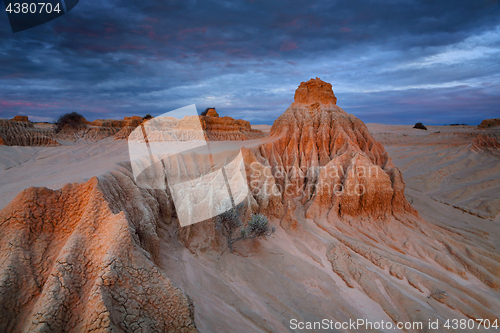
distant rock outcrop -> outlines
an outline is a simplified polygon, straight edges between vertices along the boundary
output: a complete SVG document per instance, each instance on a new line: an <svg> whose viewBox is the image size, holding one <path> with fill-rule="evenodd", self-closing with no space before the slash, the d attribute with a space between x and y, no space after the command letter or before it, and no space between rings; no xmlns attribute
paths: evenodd
<svg viewBox="0 0 500 333"><path fill-rule="evenodd" d="M131 117L126 117L122 120L106 119L100 119L90 122L87 121L87 125L85 128L77 129L64 129L59 134L64 137L75 141L79 140L98 141L112 136L115 140L126 139L131 132L143 121L143 118L138 116L133 116Z"/></svg>
<svg viewBox="0 0 500 333"><path fill-rule="evenodd" d="M28 118L28 116L17 115L13 118L12 119L13 121L26 122L30 122Z"/></svg>
<svg viewBox="0 0 500 333"><path fill-rule="evenodd" d="M114 136L114 140L125 139L127 139L131 132L144 121L142 117L137 116L133 116L131 117L125 117L123 121L122 122L120 131L117 132Z"/></svg>
<svg viewBox="0 0 500 333"><path fill-rule="evenodd" d="M175 138L180 140L189 139L205 140L214 141L224 141L228 140L235 141L239 141L262 138L266 136L262 131L251 128L250 122L226 116L220 118L213 108L209 108L204 113L212 115L186 116L180 119L169 117L154 118L145 122L144 125L152 130L147 140L154 141L172 141L172 129L182 131L183 139ZM139 140L143 136L142 131L138 130L132 135L137 135Z"/></svg>
<svg viewBox="0 0 500 333"><path fill-rule="evenodd" d="M115 127L119 128L130 127L134 127L134 128L140 124L143 120L143 118L139 116L134 116L130 117L126 117L122 120L104 119L98 119L90 123L90 125L94 126L103 127Z"/></svg>
<svg viewBox="0 0 500 333"><path fill-rule="evenodd" d="M218 113L216 112L215 108L207 108L206 110L201 113L201 117L202 116L219 117Z"/></svg>
<svg viewBox="0 0 500 333"><path fill-rule="evenodd" d="M478 125L478 128L485 129L483 128L488 128L500 126L500 118L494 118L492 119L486 119L481 122L482 123Z"/></svg>
<svg viewBox="0 0 500 333"><path fill-rule="evenodd" d="M10 146L55 146L59 144L54 137L51 130L37 128L33 123L24 121L4 120L0 119L0 144Z"/></svg>
<svg viewBox="0 0 500 333"><path fill-rule="evenodd" d="M200 116L200 120L207 139L212 141L233 140L245 140L261 138L265 136L265 134L258 130L252 129L250 124L247 120L236 119L226 116L221 118L215 111L215 109L210 109L206 116Z"/></svg>

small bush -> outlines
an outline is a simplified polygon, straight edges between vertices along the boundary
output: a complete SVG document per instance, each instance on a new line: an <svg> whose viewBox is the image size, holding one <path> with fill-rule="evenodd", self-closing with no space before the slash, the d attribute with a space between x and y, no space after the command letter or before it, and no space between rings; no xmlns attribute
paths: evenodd
<svg viewBox="0 0 500 333"><path fill-rule="evenodd" d="M245 207L244 203L241 203L235 207L225 210L225 207L218 207L219 211L224 211L215 218L216 227L227 240L227 245L231 253L233 252L233 244L240 240L248 239L271 235L275 230L275 228L270 226L268 219L265 215L259 214L253 214L247 226L243 227L241 219ZM235 237L239 228L240 230L240 237Z"/></svg>
<svg viewBox="0 0 500 333"><path fill-rule="evenodd" d="M148 120L153 118L150 114L146 114L143 118L143 120Z"/></svg>
<svg viewBox="0 0 500 333"><path fill-rule="evenodd" d="M427 130L426 126L425 126L420 122L419 122L415 124L413 128L418 129Z"/></svg>
<svg viewBox="0 0 500 333"><path fill-rule="evenodd" d="M78 129L87 127L86 126L86 119L80 114L76 112L70 112L72 113L67 113L63 115L61 115L55 123L56 127L54 132L59 133L62 129L67 128Z"/></svg>
<svg viewBox="0 0 500 333"><path fill-rule="evenodd" d="M267 236L274 232L274 227L270 228L269 223L267 217L261 214L254 214L251 218L246 229L246 238L252 238L256 237Z"/></svg>

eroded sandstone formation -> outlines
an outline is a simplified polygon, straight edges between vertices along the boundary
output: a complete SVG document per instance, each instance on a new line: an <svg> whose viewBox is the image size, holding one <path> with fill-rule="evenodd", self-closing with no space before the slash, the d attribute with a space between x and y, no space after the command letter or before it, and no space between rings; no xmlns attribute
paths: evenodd
<svg viewBox="0 0 500 333"><path fill-rule="evenodd" d="M306 207L306 217L314 218L324 217L329 214L341 216L369 216L379 218L387 217L396 214L417 214L404 197L404 184L401 173L393 164L389 156L381 144L375 141L362 121L338 107L331 85L316 78L306 82L302 82L296 91L294 103L274 122L270 134L275 140L248 153L256 156L248 158L255 161L247 171L251 182L252 178L262 178L257 169L269 168L274 182L277 189L274 193L280 193L282 206L286 206L288 200L297 199Z"/></svg>
<svg viewBox="0 0 500 333"><path fill-rule="evenodd" d="M17 115L13 118L12 119L13 121L28 122L30 122L28 118L28 116Z"/></svg>
<svg viewBox="0 0 500 333"><path fill-rule="evenodd" d="M0 144L11 146L55 146L60 144L55 139L51 130L36 128L33 123L24 121L4 120L0 119Z"/></svg>
<svg viewBox="0 0 500 333"><path fill-rule="evenodd" d="M93 178L84 184L68 184L61 189L55 191L44 188L30 188L21 193L6 207L0 212L1 229L0 254L2 263L0 276L0 331L5 332L171 332L196 332L192 302L157 268L158 244L157 229L161 219L165 218L167 206L162 206L166 196L137 188L126 174L117 172L100 179Z"/></svg>
<svg viewBox="0 0 500 333"><path fill-rule="evenodd" d="M176 119L168 116L155 118L145 121L144 125L150 141L186 141L195 139L198 140L221 141L231 140L232 141L241 141L261 138L265 136L263 132L251 128L250 122L226 116L220 118L214 108L209 108L199 116L186 116L180 119ZM134 132L134 139L141 139L143 135L142 129Z"/></svg>
<svg viewBox="0 0 500 333"><path fill-rule="evenodd" d="M249 121L231 118L227 116L221 117L212 109L215 113L208 112L207 116L200 116L202 128L205 132L207 140L217 141L230 140L236 141L254 139L260 138L266 136L260 131L252 129Z"/></svg>
<svg viewBox="0 0 500 333"><path fill-rule="evenodd" d="M122 120L106 119L98 119L91 122L85 120L86 126L83 128L75 129L69 128L65 128L57 135L75 141L81 140L90 141L98 141L112 136L115 140L126 139L131 132L140 124L143 122L143 118L138 116L133 116L131 117L126 117Z"/></svg>
<svg viewBox="0 0 500 333"><path fill-rule="evenodd" d="M206 110L201 113L201 117L202 116L219 117L219 115L216 111L215 108L207 108Z"/></svg>

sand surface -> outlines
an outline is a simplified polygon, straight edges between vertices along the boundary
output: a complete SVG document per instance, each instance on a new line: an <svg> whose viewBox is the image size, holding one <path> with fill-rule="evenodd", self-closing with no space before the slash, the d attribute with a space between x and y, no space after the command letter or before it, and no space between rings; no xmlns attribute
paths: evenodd
<svg viewBox="0 0 500 333"><path fill-rule="evenodd" d="M408 189L414 189L423 193L434 200L450 205L467 213L500 222L500 157L497 152L484 150L480 151L472 143L474 136L487 132L472 126L429 126L427 131L415 129L410 126L367 124L367 126L376 139L383 144L395 163L402 171Z"/></svg>
<svg viewBox="0 0 500 333"><path fill-rule="evenodd" d="M66 145L54 147L36 147L0 146L0 203L0 209L12 200L22 190L33 186L38 187L47 187L53 189L59 189L67 183L79 183L84 182L94 176L98 176L116 168L119 162L128 161L128 149L126 140L112 140L106 139L97 142Z"/></svg>

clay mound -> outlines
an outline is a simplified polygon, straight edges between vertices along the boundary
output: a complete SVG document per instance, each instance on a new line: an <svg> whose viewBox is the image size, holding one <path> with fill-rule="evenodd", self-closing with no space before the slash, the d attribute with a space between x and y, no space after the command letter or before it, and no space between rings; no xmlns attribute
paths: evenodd
<svg viewBox="0 0 500 333"><path fill-rule="evenodd" d="M256 170L268 167L281 198L282 204L286 206L288 199L298 199L306 208L306 216L311 218L325 216L330 213L338 215L385 217L400 213L416 214L404 197L404 184L401 172L393 165L389 156L381 144L375 141L362 121L347 113L335 104L336 100L330 85L316 78L300 85L295 94L295 102L274 122L269 135L277 139L256 150L252 150L250 158ZM249 168L250 178L262 178Z"/></svg>
<svg viewBox="0 0 500 333"><path fill-rule="evenodd" d="M155 261L158 256L158 241L157 228L163 213L169 213L160 204L164 199L164 195L159 197L135 187L128 177L118 174L99 181L96 177L81 185L69 184L57 191L42 188L32 188L25 190L0 212L1 228L0 254L2 263L0 271L0 331L5 332L90 332L127 332L141 330L152 332L196 332L192 303L156 266ZM133 208L135 197L142 199L140 209Z"/></svg>
<svg viewBox="0 0 500 333"><path fill-rule="evenodd" d="M127 139L132 132L133 132L136 127L127 126L122 128L119 131L114 134L113 138L114 140L118 140Z"/></svg>
<svg viewBox="0 0 500 333"><path fill-rule="evenodd" d="M53 131L46 129L41 129L34 126L31 122L7 120L0 119L0 144L11 146L55 146L60 144L53 138Z"/></svg>
<svg viewBox="0 0 500 333"><path fill-rule="evenodd" d="M492 119L486 119L481 122L482 123L478 125L478 128L485 129L483 128L488 128L500 126L500 118L494 118Z"/></svg>

